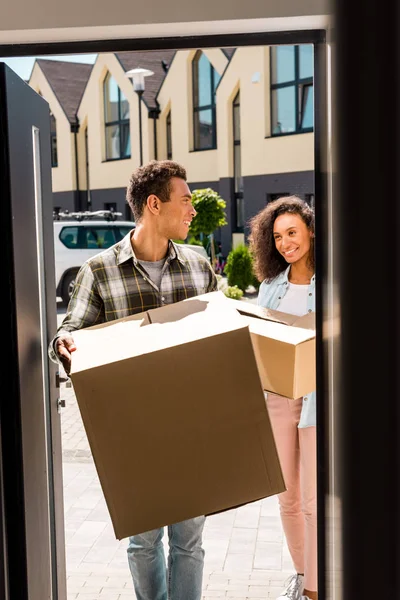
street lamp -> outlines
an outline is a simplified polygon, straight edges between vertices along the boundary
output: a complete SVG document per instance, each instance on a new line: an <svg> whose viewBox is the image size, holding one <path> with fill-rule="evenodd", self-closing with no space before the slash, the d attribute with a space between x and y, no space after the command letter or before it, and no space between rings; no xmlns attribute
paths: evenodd
<svg viewBox="0 0 400 600"><path fill-rule="evenodd" d="M129 71L125 74L127 77L132 78L134 91L138 94L139 120L139 128L140 150L140 167L143 163L142 133L142 121L141 110L142 96L144 92L145 88L145 77L154 75L154 73L147 69L140 68L136 68Z"/></svg>

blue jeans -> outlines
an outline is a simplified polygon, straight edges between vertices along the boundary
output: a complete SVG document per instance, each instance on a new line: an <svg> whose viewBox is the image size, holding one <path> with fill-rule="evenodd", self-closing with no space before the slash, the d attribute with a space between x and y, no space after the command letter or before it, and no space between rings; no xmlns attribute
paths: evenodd
<svg viewBox="0 0 400 600"><path fill-rule="evenodd" d="M137 600L201 600L204 559L204 551L202 547L202 533L206 517L202 516L168 526L169 550L167 570L164 553L164 548L162 540L164 528L157 529L141 534L130 537L128 549L128 561L133 580Z"/></svg>

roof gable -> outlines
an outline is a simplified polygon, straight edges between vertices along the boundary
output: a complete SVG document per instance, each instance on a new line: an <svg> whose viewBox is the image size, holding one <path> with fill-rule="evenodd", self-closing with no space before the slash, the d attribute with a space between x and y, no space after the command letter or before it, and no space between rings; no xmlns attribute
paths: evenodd
<svg viewBox="0 0 400 600"><path fill-rule="evenodd" d="M236 49L237 48L222 48L222 50L229 60L231 59Z"/></svg>
<svg viewBox="0 0 400 600"><path fill-rule="evenodd" d="M71 124L76 122L76 114L93 65L89 64L43 59L36 59L37 64L41 69Z"/></svg>
<svg viewBox="0 0 400 600"><path fill-rule="evenodd" d="M156 97L158 92L167 73L163 66L163 60L168 70L168 68L176 51L174 50L164 50L160 51L142 51L124 52L116 53L116 56L125 72L135 68L141 68L148 69L154 72L154 75L146 78L145 89L143 98L148 107L152 108L157 106Z"/></svg>

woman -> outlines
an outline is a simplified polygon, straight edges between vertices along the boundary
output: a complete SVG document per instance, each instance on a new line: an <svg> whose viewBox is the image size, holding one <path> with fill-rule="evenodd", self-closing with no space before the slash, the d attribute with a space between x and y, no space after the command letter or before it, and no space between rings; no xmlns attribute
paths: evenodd
<svg viewBox="0 0 400 600"><path fill-rule="evenodd" d="M316 432L315 391L308 395L294 400L270 393L266 394L268 409L287 490L278 496L282 523L291 556L296 572L286 583L285 589L277 600L317 600L317 525L316 502ZM307 203L295 196L281 198L270 203L251 220L250 242L255 262L255 272L261 282L258 297L258 304L264 307L300 316L315 311L314 236L314 213Z"/></svg>

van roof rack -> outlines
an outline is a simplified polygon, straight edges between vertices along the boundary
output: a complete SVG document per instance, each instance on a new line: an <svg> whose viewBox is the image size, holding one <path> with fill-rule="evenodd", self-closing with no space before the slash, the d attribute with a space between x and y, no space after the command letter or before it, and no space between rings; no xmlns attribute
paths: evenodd
<svg viewBox="0 0 400 600"><path fill-rule="evenodd" d="M53 211L53 220L61 220L65 219L81 221L85 220L96 219L103 219L107 221L115 221L117 217L122 216L122 213L111 210L86 211L70 212L67 210L62 211Z"/></svg>

